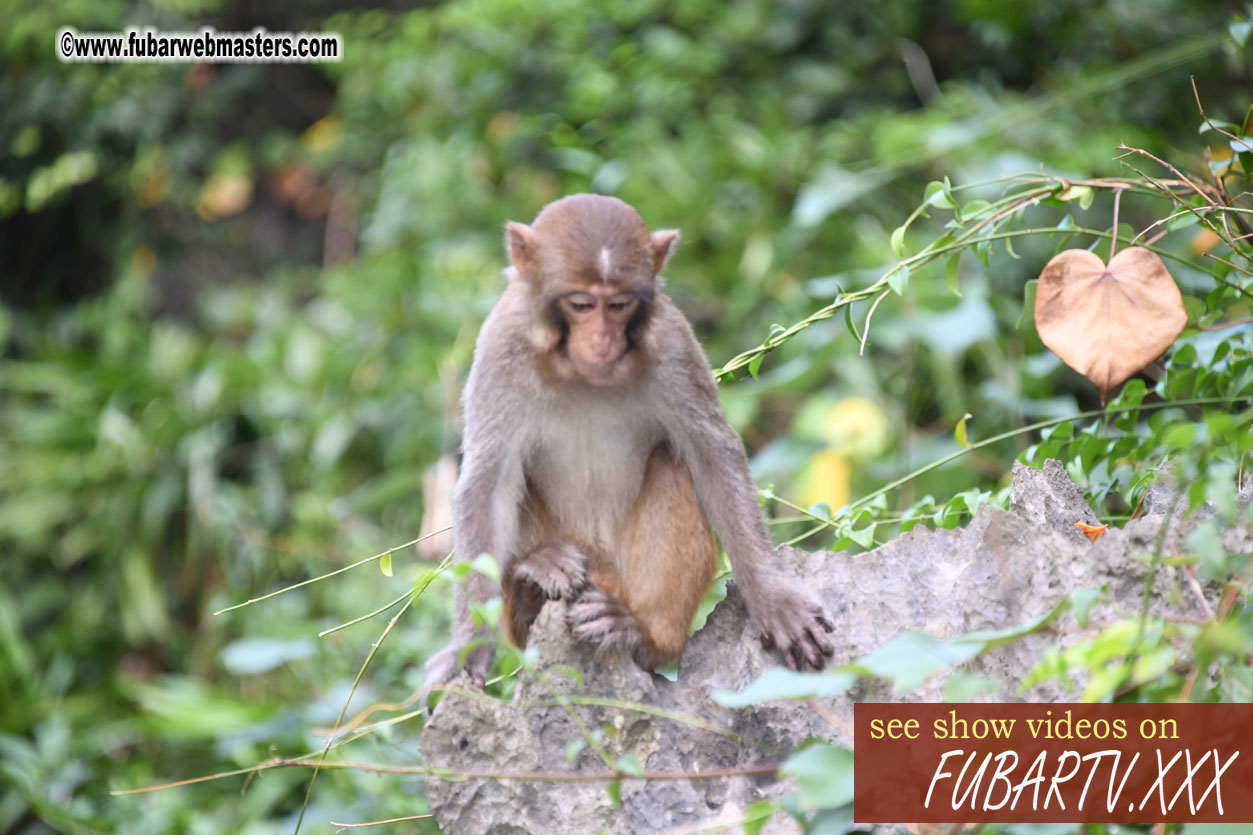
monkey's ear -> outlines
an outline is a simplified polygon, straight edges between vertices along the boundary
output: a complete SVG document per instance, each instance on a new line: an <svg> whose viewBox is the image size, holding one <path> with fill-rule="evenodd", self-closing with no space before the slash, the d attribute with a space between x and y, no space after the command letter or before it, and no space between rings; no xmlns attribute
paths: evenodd
<svg viewBox="0 0 1253 835"><path fill-rule="evenodd" d="M660 272L676 247L679 239L679 231L675 229L654 231L651 236L651 248L653 256L655 273Z"/></svg>
<svg viewBox="0 0 1253 835"><path fill-rule="evenodd" d="M509 220L506 224L506 246L511 262L520 275L529 280L532 276L532 268L536 256L537 244L535 232L530 226Z"/></svg>

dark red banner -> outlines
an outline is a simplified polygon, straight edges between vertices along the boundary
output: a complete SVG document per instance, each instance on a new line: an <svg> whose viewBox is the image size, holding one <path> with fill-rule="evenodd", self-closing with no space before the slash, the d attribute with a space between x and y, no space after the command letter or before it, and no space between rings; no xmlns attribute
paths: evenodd
<svg viewBox="0 0 1253 835"><path fill-rule="evenodd" d="M860 823L1035 822L1253 822L1253 704L874 704L855 704L855 820Z"/></svg>

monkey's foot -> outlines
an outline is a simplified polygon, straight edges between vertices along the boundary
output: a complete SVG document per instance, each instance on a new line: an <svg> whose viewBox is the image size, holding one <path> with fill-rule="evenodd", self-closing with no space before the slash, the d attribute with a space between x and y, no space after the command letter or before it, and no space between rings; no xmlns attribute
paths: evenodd
<svg viewBox="0 0 1253 835"><path fill-rule="evenodd" d="M555 600L563 599L570 600L587 585L585 556L572 546L561 544L540 547L529 553L509 570L514 582L524 581L536 586L546 599Z"/></svg>
<svg viewBox="0 0 1253 835"><path fill-rule="evenodd" d="M827 656L833 655L834 648L827 636L834 628L829 615L821 603L794 583L777 581L778 586L772 600L764 601L753 600L750 604L750 613L762 631L761 644L764 649L778 648L786 666L794 670L805 670L807 666L820 671L825 665Z"/></svg>
<svg viewBox="0 0 1253 835"><path fill-rule="evenodd" d="M432 691L440 690L453 679L462 668L467 673L473 686L480 690L484 689L486 677L494 657L495 647L494 643L486 641L470 650L466 656L463 665L459 666L458 662L467 645L466 643L454 641L431 657L426 663L423 683L421 689L421 705L427 707L427 698ZM482 640L481 635L475 640Z"/></svg>
<svg viewBox="0 0 1253 835"><path fill-rule="evenodd" d="M641 644L642 637L639 624L623 602L593 585L584 592L570 607L567 614L567 621L572 632L577 639L593 646L598 654L616 646L632 656Z"/></svg>

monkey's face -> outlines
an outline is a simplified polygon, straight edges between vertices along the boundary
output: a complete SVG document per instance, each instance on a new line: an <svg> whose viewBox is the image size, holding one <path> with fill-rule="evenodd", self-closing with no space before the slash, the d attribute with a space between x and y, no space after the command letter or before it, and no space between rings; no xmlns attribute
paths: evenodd
<svg viewBox="0 0 1253 835"><path fill-rule="evenodd" d="M619 199L597 195L574 195L545 206L532 226L511 222L506 224L506 242L514 269L529 293L533 310L532 340L541 372L552 382L581 382L598 386L615 386L633 381L648 363L641 353L647 350L650 306L654 296L657 274L677 239L678 231L664 230L651 234L635 210Z"/></svg>
<svg viewBox="0 0 1253 835"><path fill-rule="evenodd" d="M636 357L632 355L631 325L641 311L643 303L639 294L632 292L619 292L611 285L591 285L579 291L567 293L557 298L556 307L566 327L565 351L574 369L583 380L594 385L612 385L631 375Z"/></svg>

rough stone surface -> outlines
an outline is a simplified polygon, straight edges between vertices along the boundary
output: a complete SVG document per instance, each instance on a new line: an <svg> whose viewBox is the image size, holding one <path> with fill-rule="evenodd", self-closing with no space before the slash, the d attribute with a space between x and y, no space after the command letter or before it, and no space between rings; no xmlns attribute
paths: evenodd
<svg viewBox="0 0 1253 835"><path fill-rule="evenodd" d="M726 597L686 647L675 683L644 671L617 654L597 658L568 635L562 602L546 605L529 639L539 658L536 675L523 677L510 704L459 688L446 694L419 741L427 765L495 775L590 775L607 773L605 761L586 745L569 761L567 752L591 731L611 763L629 752L651 773L742 769L775 764L802 740L813 736L850 747L855 701L942 701L941 681L929 681L918 690L898 695L886 681L864 681L848 693L807 702L771 702L731 711L710 700L713 690L740 690L777 662L762 650L733 581ZM1050 461L1042 471L1014 464L1010 511L983 506L965 529L932 531L919 527L870 552L854 556L783 549L779 559L825 599L836 625L837 664L871 652L905 631L923 630L938 638L1015 626L1045 613L1077 589L1107 587L1089 619L1099 625L1138 611L1152 554L1174 500L1167 493L1154 494L1144 516L1091 542L1073 524L1099 522L1060 464ZM622 780L620 807L612 805L604 782L561 782L520 779L427 780L426 797L442 829L451 833L621 833L695 829L738 820L755 800L787 794L791 786L766 774L698 779ZM1067 646L1081 637L1069 611L1043 630L977 657L962 668L997 682L987 701L1077 699L1083 683L1044 682L1020 695L1017 687L1048 645ZM1177 571L1163 568L1154 579L1152 605L1158 613L1204 616L1198 597L1181 589ZM1173 516L1164 536L1165 554L1181 552L1188 525ZM765 832L796 832L791 819L776 814ZM1253 548L1246 532L1227 546ZM553 704L559 695L575 700L568 706ZM1205 590L1212 608L1218 590Z"/></svg>

